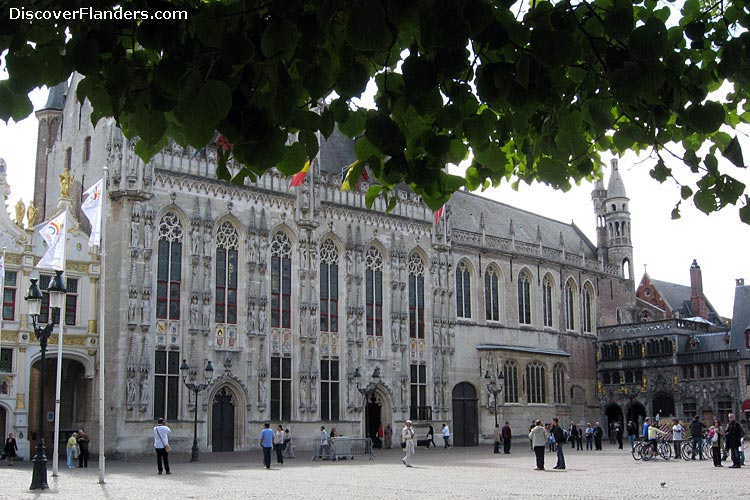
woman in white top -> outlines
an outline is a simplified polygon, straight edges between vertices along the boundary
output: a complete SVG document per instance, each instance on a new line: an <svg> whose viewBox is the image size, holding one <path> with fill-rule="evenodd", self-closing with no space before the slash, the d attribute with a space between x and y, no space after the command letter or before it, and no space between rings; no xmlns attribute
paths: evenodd
<svg viewBox="0 0 750 500"><path fill-rule="evenodd" d="M274 446L276 453L277 464L283 464L284 432L282 425L278 425L277 430L274 436Z"/></svg>
<svg viewBox="0 0 750 500"><path fill-rule="evenodd" d="M683 440L684 436L684 429L680 424L678 419L673 419L672 431L675 456L677 459L681 458L681 444Z"/></svg>

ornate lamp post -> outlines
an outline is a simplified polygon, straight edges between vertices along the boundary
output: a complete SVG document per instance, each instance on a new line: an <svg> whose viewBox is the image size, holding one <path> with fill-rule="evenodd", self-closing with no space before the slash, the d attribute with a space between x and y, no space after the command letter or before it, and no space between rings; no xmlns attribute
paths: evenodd
<svg viewBox="0 0 750 500"><path fill-rule="evenodd" d="M197 382L197 370L191 368L184 358L180 368L181 369L183 382L187 389L194 393L195 402L194 425L194 436L191 454L191 462L199 461L199 450L197 442L198 399L198 393L207 388L211 385L213 373L213 368L210 360L206 360L206 365L204 369L204 383Z"/></svg>
<svg viewBox="0 0 750 500"><path fill-rule="evenodd" d="M496 427L498 424L498 419L497 402L498 396L502 393L504 386L504 376L502 372L494 373L491 374L489 370L487 370L484 377L487 389L493 396L494 407L495 423Z"/></svg>
<svg viewBox="0 0 750 500"><path fill-rule="evenodd" d="M34 464L30 490L49 488L47 480L47 461L44 434L44 402L46 375L46 356L47 342L54 326L52 322L43 327L37 325L43 299L43 295L37 283L38 279L32 278L28 293L25 299L28 303L29 313L35 334L40 344L41 358L39 396L38 425L38 436L36 453L32 460Z"/></svg>
<svg viewBox="0 0 750 500"><path fill-rule="evenodd" d="M380 368L376 367L372 375L372 380L364 387L361 386L361 379L362 377L359 368L356 368L352 376L357 389L364 397L362 409L363 414L368 401L375 393L377 385L381 377L380 372ZM369 429L365 428L364 436L367 437Z"/></svg>

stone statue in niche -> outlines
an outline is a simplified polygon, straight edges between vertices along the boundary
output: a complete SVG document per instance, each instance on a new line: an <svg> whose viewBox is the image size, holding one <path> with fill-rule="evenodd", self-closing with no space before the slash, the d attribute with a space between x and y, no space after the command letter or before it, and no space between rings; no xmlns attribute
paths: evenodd
<svg viewBox="0 0 750 500"><path fill-rule="evenodd" d="M142 377L141 384L141 390L140 405L147 405L149 401L150 397L150 386L149 377L147 373Z"/></svg>
<svg viewBox="0 0 750 500"><path fill-rule="evenodd" d="M190 309L190 326L197 328L201 325L201 321L200 316L201 318L200 306L198 303L198 298L194 296L191 300Z"/></svg>
<svg viewBox="0 0 750 500"><path fill-rule="evenodd" d="M206 231L204 234L203 246L204 256L211 256L212 254L212 238L210 232Z"/></svg>
<svg viewBox="0 0 750 500"><path fill-rule="evenodd" d="M399 342L400 338L400 322L398 319L394 319L391 323L391 329L392 343L395 344Z"/></svg>
<svg viewBox="0 0 750 500"><path fill-rule="evenodd" d="M132 374L127 378L126 393L126 402L129 404L135 404L136 402L137 383L134 374Z"/></svg>
<svg viewBox="0 0 750 500"><path fill-rule="evenodd" d="M128 303L128 322L132 324L136 322L137 304L137 298L134 296L130 296Z"/></svg>
<svg viewBox="0 0 750 500"><path fill-rule="evenodd" d="M202 241L201 234L198 228L194 227L191 234L192 246L192 255L200 255L201 245Z"/></svg>
<svg viewBox="0 0 750 500"><path fill-rule="evenodd" d="M37 210L33 202L34 201L30 201L26 212L27 220L27 224L29 228L33 228L36 221Z"/></svg>
<svg viewBox="0 0 750 500"><path fill-rule="evenodd" d="M258 330L261 334L266 332L266 325L267 319L265 310L265 306L261 306L259 311L258 318Z"/></svg>
<svg viewBox="0 0 750 500"><path fill-rule="evenodd" d="M353 340L355 339L357 326L356 317L355 313L352 312L347 315L347 335L348 339Z"/></svg>
<svg viewBox="0 0 750 500"><path fill-rule="evenodd" d="M402 407L407 405L408 397L408 392L407 381L406 377L402 377L401 380L401 403Z"/></svg>
<svg viewBox="0 0 750 500"><path fill-rule="evenodd" d="M209 299L205 298L203 302L202 309L202 329L209 329L210 325L211 313L211 307Z"/></svg>
<svg viewBox="0 0 750 500"><path fill-rule="evenodd" d="M130 242L131 247L138 247L139 243L140 235L140 229L138 221L132 221L131 224L131 244Z"/></svg>
<svg viewBox="0 0 750 500"><path fill-rule="evenodd" d="M258 401L259 405L265 405L266 398L266 394L265 379L263 378L259 378L258 383Z"/></svg>
<svg viewBox="0 0 750 500"><path fill-rule="evenodd" d="M253 333L255 332L257 327L255 315L253 308L254 307L249 307L248 310L248 320L249 330L252 334Z"/></svg>
<svg viewBox="0 0 750 500"><path fill-rule="evenodd" d="M258 244L257 240L253 237L250 242L249 245L249 260L254 263L258 261Z"/></svg>
<svg viewBox="0 0 750 500"><path fill-rule="evenodd" d="M307 386L308 382L307 378L303 377L302 377L300 381L300 405L302 406L306 406L307 404L308 399Z"/></svg>
<svg viewBox="0 0 750 500"><path fill-rule="evenodd" d="M142 323L145 324L149 323L150 319L150 299L145 295L141 302L141 315Z"/></svg>
<svg viewBox="0 0 750 500"><path fill-rule="evenodd" d="M145 224L144 229L144 247L147 249L151 249L152 245L153 235L153 226L150 224Z"/></svg>

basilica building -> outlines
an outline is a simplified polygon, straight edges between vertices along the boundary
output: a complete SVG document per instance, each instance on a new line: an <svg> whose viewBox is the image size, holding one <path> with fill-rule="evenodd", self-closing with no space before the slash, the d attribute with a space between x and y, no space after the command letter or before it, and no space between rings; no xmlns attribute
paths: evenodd
<svg viewBox="0 0 750 500"><path fill-rule="evenodd" d="M197 411L199 446L203 451L238 451L257 447L257 436L264 420L290 427L299 446L306 447L322 425L336 427L341 435L372 436L380 424L399 428L411 418L418 430L448 422L456 445L476 445L492 434L497 417L522 434L532 419L590 421L603 415L596 386L596 340L599 327L632 321L635 308L630 217L624 184L613 159L607 189L600 181L592 195L598 240L592 243L575 224L560 222L465 192L455 193L439 218L407 188L398 191L399 204L388 214L379 199L371 210L365 207L366 179L354 191L341 191L341 170L353 161L353 142L337 133L324 143L301 187L294 187L275 170L240 186L217 180L215 149L183 148L172 142L145 165L134 153L134 146L108 118L91 125L89 103L76 100L75 89L81 76L51 89L47 105L36 113L39 123L33 221L1 215L8 250L3 330L0 410L6 431L21 433L27 450L39 433L34 393L39 377L39 348L28 323L24 297L31 277L46 275L33 267L46 249L33 226L70 206L80 228L69 235L68 291L62 357L65 376L60 428L98 428L98 370L105 369L105 452L129 454L151 450L150 428L157 417L165 417L172 429L172 449L186 452L192 443L193 420ZM80 214L81 193L101 178L108 171L105 235L106 283L100 297L101 255L87 250L87 219ZM195 398L183 385L180 368L184 360L201 380L207 361L215 368L210 385ZM96 362L99 348L105 348L106 367ZM98 323L100 307L105 309L105 324ZM51 345L49 364L58 363Z"/></svg>

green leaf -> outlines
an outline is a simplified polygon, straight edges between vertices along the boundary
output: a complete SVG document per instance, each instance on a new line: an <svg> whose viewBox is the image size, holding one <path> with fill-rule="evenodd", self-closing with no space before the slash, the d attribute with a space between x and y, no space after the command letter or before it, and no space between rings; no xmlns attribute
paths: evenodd
<svg viewBox="0 0 750 500"><path fill-rule="evenodd" d="M639 60L648 61L661 58L666 48L667 42L667 32L666 27L662 21L651 17L646 24L635 29L631 34L629 40L629 47L634 57Z"/></svg>
<svg viewBox="0 0 750 500"><path fill-rule="evenodd" d="M705 105L695 105L688 108L684 114L685 119L690 126L698 132L708 134L717 131L722 124L725 116L725 112L722 105L713 101L707 101Z"/></svg>
<svg viewBox="0 0 750 500"><path fill-rule="evenodd" d="M660 159L657 164L650 172L650 176L654 179L661 183L662 183L673 174L670 168L666 167L665 163Z"/></svg>
<svg viewBox="0 0 750 500"><path fill-rule="evenodd" d="M403 153L406 146L405 138L396 124L390 117L382 114L377 114L367 119L365 135L370 142L381 151L386 154L393 156Z"/></svg>
<svg viewBox="0 0 750 500"><path fill-rule="evenodd" d="M537 173L540 180L556 188L566 190L570 188L570 184L568 180L567 164L559 160L547 157L541 158L537 167Z"/></svg>
<svg viewBox="0 0 750 500"><path fill-rule="evenodd" d="M365 196L365 201L367 208L372 208L375 200L382 193L383 187L379 185L373 185L369 187L369 188Z"/></svg>
<svg viewBox="0 0 750 500"><path fill-rule="evenodd" d="M10 80L2 80L0 83L0 119L7 121L11 119L18 122L27 117L33 110L33 106L27 95L23 93L19 94L11 90Z"/></svg>
<svg viewBox="0 0 750 500"><path fill-rule="evenodd" d="M293 52L300 35L298 28L295 24L285 19L282 19L269 23L263 33L261 41L261 51L268 58L278 55L285 55L286 53Z"/></svg>
<svg viewBox="0 0 750 500"><path fill-rule="evenodd" d="M357 110L349 112L345 120L339 123L339 130L344 134L350 138L355 138L360 135L361 135L365 128L365 126L367 111L362 108L357 109Z"/></svg>
<svg viewBox="0 0 750 500"><path fill-rule="evenodd" d="M372 157L382 157L383 153L376 147L365 137L360 137L355 144L354 150L356 158L364 161L368 160Z"/></svg>
<svg viewBox="0 0 750 500"><path fill-rule="evenodd" d="M163 113L144 107L138 107L134 114L136 131L141 140L145 142L145 146L152 146L161 141L164 136L167 129L167 122Z"/></svg>
<svg viewBox="0 0 750 500"><path fill-rule="evenodd" d="M308 159L305 147L300 142L295 142L295 143L284 148L284 154L281 162L277 166L278 170L283 174L288 176L299 172L302 168Z"/></svg>
<svg viewBox="0 0 750 500"><path fill-rule="evenodd" d="M747 224L750 224L750 204L747 199L747 197L746 196L745 202L746 204L739 209L739 216L741 221Z"/></svg>
<svg viewBox="0 0 750 500"><path fill-rule="evenodd" d="M356 49L367 51L383 50L388 48L392 42L393 38L381 3L376 0L356 0L351 8L346 24L346 40Z"/></svg>
<svg viewBox="0 0 750 500"><path fill-rule="evenodd" d="M693 195L693 190L688 186L682 186L681 189L681 197L684 201L685 200L689 198Z"/></svg>
<svg viewBox="0 0 750 500"><path fill-rule="evenodd" d="M232 92L225 82L214 80L210 80L206 82L190 82L183 93L183 100L175 108L173 112L177 119L192 128L213 130L218 122L226 116L232 104Z"/></svg>
<svg viewBox="0 0 750 500"><path fill-rule="evenodd" d="M729 160L736 166L740 168L745 168L742 151L740 144L736 135L722 152L722 155Z"/></svg>

